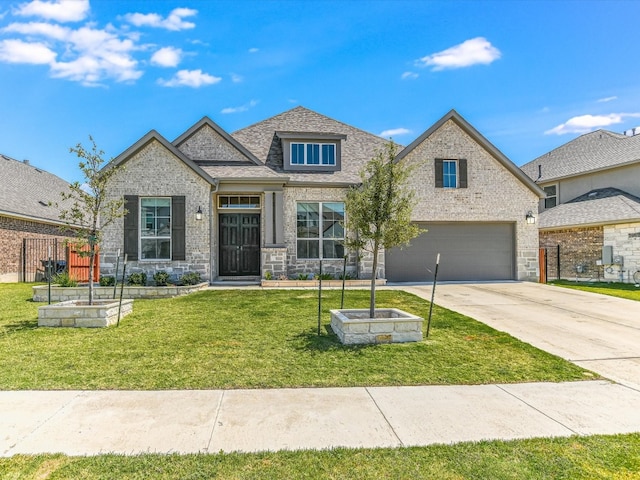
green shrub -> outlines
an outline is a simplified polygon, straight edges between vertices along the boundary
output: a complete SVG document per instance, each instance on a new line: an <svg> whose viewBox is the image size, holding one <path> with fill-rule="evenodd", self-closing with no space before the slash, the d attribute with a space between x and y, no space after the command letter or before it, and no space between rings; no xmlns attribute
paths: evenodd
<svg viewBox="0 0 640 480"><path fill-rule="evenodd" d="M316 279L327 280L333 280L334 278L334 276L332 274L328 273L324 273L320 274L316 274L314 278Z"/></svg>
<svg viewBox="0 0 640 480"><path fill-rule="evenodd" d="M55 283L62 287L74 287L78 285L78 281L69 276L68 272L63 272L52 276L53 283Z"/></svg>
<svg viewBox="0 0 640 480"><path fill-rule="evenodd" d="M187 272L180 277L180 283L184 285L195 285L201 282L201 277L200 273L196 272Z"/></svg>
<svg viewBox="0 0 640 480"><path fill-rule="evenodd" d="M156 286L167 286L170 276L166 271L161 270L154 273L153 278L154 281Z"/></svg>
<svg viewBox="0 0 640 480"><path fill-rule="evenodd" d="M140 273L134 273L130 274L127 278L127 282L129 285L138 286L146 286L147 281L147 277L146 273L142 272L138 272Z"/></svg>
<svg viewBox="0 0 640 480"><path fill-rule="evenodd" d="M271 280L273 279L273 275L271 271L266 271L264 276L265 278L265 280Z"/></svg>
<svg viewBox="0 0 640 480"><path fill-rule="evenodd" d="M99 281L99 285L104 287L113 286L114 286L116 282L115 277L111 276L101 276Z"/></svg>
<svg viewBox="0 0 640 480"><path fill-rule="evenodd" d="M296 278L296 280L309 280L309 274L303 273L299 273Z"/></svg>
<svg viewBox="0 0 640 480"><path fill-rule="evenodd" d="M345 281L346 280L353 280L357 278L353 275L347 272L347 273L343 275L342 273L337 276L336 278L342 280L344 276Z"/></svg>

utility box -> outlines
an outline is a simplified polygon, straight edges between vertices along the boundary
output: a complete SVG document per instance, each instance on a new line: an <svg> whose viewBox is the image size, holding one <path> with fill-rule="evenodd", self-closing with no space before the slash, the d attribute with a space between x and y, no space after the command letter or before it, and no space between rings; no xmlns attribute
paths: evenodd
<svg viewBox="0 0 640 480"><path fill-rule="evenodd" d="M602 261L603 265L611 265L614 263L613 260L613 246L608 245L604 245L602 249Z"/></svg>
<svg viewBox="0 0 640 480"><path fill-rule="evenodd" d="M623 256L619 255L617 255L613 257L613 264L622 266L623 264Z"/></svg>

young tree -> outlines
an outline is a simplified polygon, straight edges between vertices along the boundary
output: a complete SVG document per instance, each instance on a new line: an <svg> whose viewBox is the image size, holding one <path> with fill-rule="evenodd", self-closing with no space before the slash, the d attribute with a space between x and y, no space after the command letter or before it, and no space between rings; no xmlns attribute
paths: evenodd
<svg viewBox="0 0 640 480"><path fill-rule="evenodd" d="M379 150L363 169L360 174L362 181L360 186L351 188L348 192L345 205L347 229L351 236L346 240L347 247L371 252L373 257L370 300L370 317L375 318L375 284L378 266L378 256L380 248L386 249L407 244L422 231L411 220L413 192L406 184L412 169L394 161L397 153L397 146L391 141Z"/></svg>
<svg viewBox="0 0 640 480"><path fill-rule="evenodd" d="M83 256L89 257L89 305L93 304L93 270L96 248L100 243L102 238L101 229L125 215L124 199L107 200L107 184L120 167L110 168L100 171L105 161L103 160L104 150L99 150L93 138L89 136L91 146L89 150L80 143L70 149L70 153L75 153L80 160L79 167L84 176L84 183L75 182L70 185L68 192L61 192L62 199L71 206L61 211L60 217L75 234L78 239L77 243L79 247L88 245L88 252L78 252Z"/></svg>

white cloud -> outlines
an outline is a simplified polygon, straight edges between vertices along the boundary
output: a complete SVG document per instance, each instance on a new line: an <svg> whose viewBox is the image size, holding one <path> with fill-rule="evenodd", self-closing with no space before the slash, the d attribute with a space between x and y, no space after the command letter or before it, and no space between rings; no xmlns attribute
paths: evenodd
<svg viewBox="0 0 640 480"><path fill-rule="evenodd" d="M29 35L42 36L61 41L68 39L69 35L71 31L68 27L64 27L59 25L42 22L30 22L26 23L13 23L4 28L3 31L19 33L25 35Z"/></svg>
<svg viewBox="0 0 640 480"><path fill-rule="evenodd" d="M16 15L25 16L35 16L44 18L49 20L53 20L61 22L70 22L79 21L85 19L90 9L89 0L62 0L52 1L34 0L28 3L21 4L14 12Z"/></svg>
<svg viewBox="0 0 640 480"><path fill-rule="evenodd" d="M213 76L202 72L199 68L198 70L179 70L171 79L167 80L159 79L158 83L163 86L170 87L175 87L186 86L196 88L207 85L215 84L221 81L221 77Z"/></svg>
<svg viewBox="0 0 640 480"><path fill-rule="evenodd" d="M554 134L559 135L571 133L586 133L598 128L607 127L611 125L623 123L625 117L640 117L640 113L613 113L606 115L593 115L589 114L573 117L566 122L544 132L547 135Z"/></svg>
<svg viewBox="0 0 640 480"><path fill-rule="evenodd" d="M389 129L383 131L378 135L385 138L389 137L398 136L404 135L412 133L411 130L404 128L397 128L393 129Z"/></svg>
<svg viewBox="0 0 640 480"><path fill-rule="evenodd" d="M152 64L164 67L176 67L180 62L183 53L181 49L172 47L165 47L155 51L150 60Z"/></svg>
<svg viewBox="0 0 640 480"><path fill-rule="evenodd" d="M0 40L0 61L11 63L42 64L49 64L55 61L56 53L50 49L45 44L25 42L16 39Z"/></svg>
<svg viewBox="0 0 640 480"><path fill-rule="evenodd" d="M408 79L416 79L420 76L417 73L409 71L405 71L401 76L401 79L405 80Z"/></svg>
<svg viewBox="0 0 640 480"><path fill-rule="evenodd" d="M476 37L460 44L439 52L420 58L415 62L417 66L424 67L432 67L432 71L438 71L446 69L451 69L467 67L478 64L489 64L501 57L501 52L483 37Z"/></svg>
<svg viewBox="0 0 640 480"><path fill-rule="evenodd" d="M233 83L239 83L243 81L244 80L243 76L233 73L231 73L231 79Z"/></svg>
<svg viewBox="0 0 640 480"><path fill-rule="evenodd" d="M246 104L243 105L238 107L227 107L222 109L221 112L223 114L227 114L238 113L246 111L252 108L258 104L258 101L254 100L252 100Z"/></svg>
<svg viewBox="0 0 640 480"><path fill-rule="evenodd" d="M247 51L250 53L256 53L260 50L259 49L254 47L255 48L251 48Z"/></svg>
<svg viewBox="0 0 640 480"><path fill-rule="evenodd" d="M183 20L186 17L190 17L194 16L198 13L196 9L182 8L176 8L165 18L158 14L154 13L145 14L139 13L129 13L124 16L128 22L136 26L147 26L157 28L162 28L173 31L178 31L187 29L191 29L195 27L195 23Z"/></svg>
<svg viewBox="0 0 640 480"><path fill-rule="evenodd" d="M598 103L602 103L609 102L615 100L617 100L618 97L616 96L612 96L603 98L597 100Z"/></svg>

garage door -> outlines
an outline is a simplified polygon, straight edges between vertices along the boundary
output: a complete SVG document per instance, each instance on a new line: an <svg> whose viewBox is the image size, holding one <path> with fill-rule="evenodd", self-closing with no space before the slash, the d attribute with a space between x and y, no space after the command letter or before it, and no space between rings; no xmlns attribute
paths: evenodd
<svg viewBox="0 0 640 480"><path fill-rule="evenodd" d="M473 280L514 280L515 263L514 244L514 225L505 223L443 223L441 224L419 224L429 230L411 241L411 245L402 249L391 249L386 256L386 276L388 281L402 282L433 281L433 272L435 268L436 254L440 253L440 264L438 274L438 281Z"/></svg>

